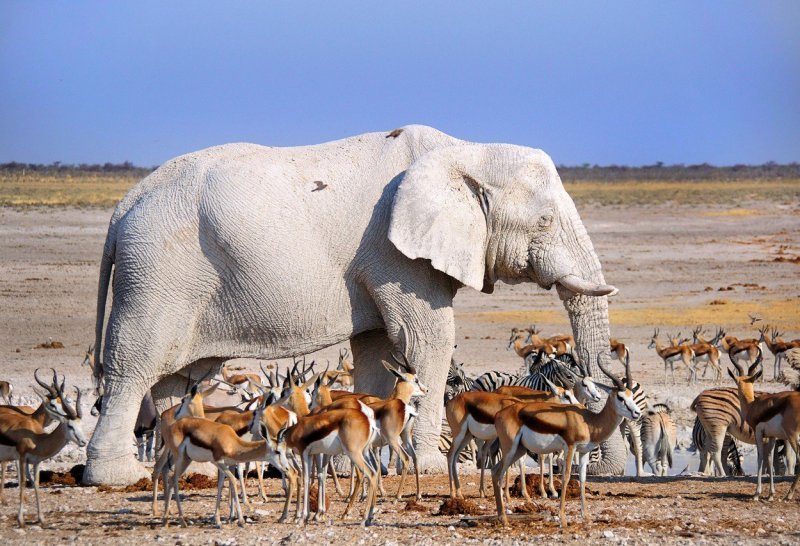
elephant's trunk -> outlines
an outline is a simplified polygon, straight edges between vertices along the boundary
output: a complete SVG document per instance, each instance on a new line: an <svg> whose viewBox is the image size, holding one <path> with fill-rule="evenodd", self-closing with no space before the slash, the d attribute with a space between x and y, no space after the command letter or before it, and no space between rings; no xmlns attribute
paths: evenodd
<svg viewBox="0 0 800 546"><path fill-rule="evenodd" d="M595 380L608 384L609 380L601 371L597 365L597 355L609 352L609 333L608 298L604 295L598 295L603 291L575 293L574 289L580 285L567 286L557 283L557 288L569 316L578 354L585 360L591 375ZM598 287L606 286L599 259L595 253L592 244L574 205L565 220L562 241L570 257L570 269L568 273L574 274L578 271L586 286L593 284ZM624 474L626 454L625 448L621 434L616 431L601 446L602 460L596 463L590 464L588 470L590 474ZM599 411L606 401L590 404L590 410Z"/></svg>

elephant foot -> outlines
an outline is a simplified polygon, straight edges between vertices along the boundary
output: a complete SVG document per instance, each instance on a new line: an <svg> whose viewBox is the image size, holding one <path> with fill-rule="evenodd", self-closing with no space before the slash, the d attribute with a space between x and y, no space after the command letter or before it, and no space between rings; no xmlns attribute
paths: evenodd
<svg viewBox="0 0 800 546"><path fill-rule="evenodd" d="M151 478L151 473L137 461L135 457L131 454L120 458L110 459L89 458L87 462L82 479L83 485L131 485L143 478Z"/></svg>
<svg viewBox="0 0 800 546"><path fill-rule="evenodd" d="M437 449L435 448L428 451L421 450L418 452L417 461L420 473L427 474L440 474L447 473L447 461L446 456Z"/></svg>

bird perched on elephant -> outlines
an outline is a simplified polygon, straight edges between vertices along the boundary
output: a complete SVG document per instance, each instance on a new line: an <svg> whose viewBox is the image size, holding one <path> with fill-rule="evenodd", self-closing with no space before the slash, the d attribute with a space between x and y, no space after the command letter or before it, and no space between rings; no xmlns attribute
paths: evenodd
<svg viewBox="0 0 800 546"><path fill-rule="evenodd" d="M183 394L186 375L200 375L234 357L274 359L307 354L349 339L353 355L355 389L384 397L392 390L393 378L380 364L395 350L405 353L430 391L420 404L414 433L421 470L445 470L445 460L438 448L443 393L454 344L453 298L463 286L491 293L496 282L533 282L545 289L556 288L568 314L578 349L590 354L590 363L609 346L607 296L616 290L606 283L591 241L550 157L540 150L508 144L482 144L463 141L426 126L409 126L387 133L371 133L313 146L274 148L251 144L229 144L198 151L168 161L128 192L112 215L100 265L95 354L107 399L89 447L85 481L89 483L126 483L146 475L133 459L128 440L142 395L150 388L160 411L171 405ZM620 472L624 464L624 448L619 438L605 446L597 471ZM109 285L113 292L110 317L104 325ZM318 181L326 185L325 191L308 191Z"/></svg>

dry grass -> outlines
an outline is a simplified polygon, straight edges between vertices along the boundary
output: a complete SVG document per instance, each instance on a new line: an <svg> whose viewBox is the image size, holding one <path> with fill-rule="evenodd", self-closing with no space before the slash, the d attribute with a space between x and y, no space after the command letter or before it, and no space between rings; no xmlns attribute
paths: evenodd
<svg viewBox="0 0 800 546"><path fill-rule="evenodd" d="M725 205L757 200L766 200L787 204L800 200L800 180L788 179L773 179L769 180L713 181L631 181L617 182L577 181L563 184L577 204L593 203L603 205L643 205L673 202L679 204L696 205L700 204ZM743 213L736 213L733 215L746 215Z"/></svg>
<svg viewBox="0 0 800 546"><path fill-rule="evenodd" d="M9 206L23 208L39 206L57 207L62 206L77 206L110 207L115 205L139 179L134 176L116 176L104 174L85 174L78 177L34 174L1 174L0 179L0 206Z"/></svg>
<svg viewBox="0 0 800 546"><path fill-rule="evenodd" d="M742 208L734 208L725 210L709 211L703 213L704 216L715 217L743 217L758 216L763 214L763 212L758 210Z"/></svg>
<svg viewBox="0 0 800 546"><path fill-rule="evenodd" d="M783 203L791 203L800 200L800 180L773 179L769 180L722 181L627 181L619 182L577 181L565 183L565 187L579 205L589 203L604 205L641 205L674 202L680 204L710 203L716 205L726 205L755 200L768 200ZM124 174L112 175L105 173L85 173L78 176L62 175L5 173L0 175L0 206L26 207L41 206L80 206L109 207L115 205L128 190L138 182L138 177ZM727 216L748 216L756 212L749 209L738 208L726 211L712 211L712 215Z"/></svg>
<svg viewBox="0 0 800 546"><path fill-rule="evenodd" d="M794 298L751 301L710 299L703 303L699 302L694 305L683 305L672 299L658 300L647 306L611 306L609 310L611 324L629 326L652 325L667 326L681 326L695 324L724 324L730 327L748 326L748 314L770 317L770 324L782 329L793 331L800 329L800 308ZM470 313L471 319L483 322L508 325L537 324L569 325L568 317L563 310L554 311L494 311Z"/></svg>

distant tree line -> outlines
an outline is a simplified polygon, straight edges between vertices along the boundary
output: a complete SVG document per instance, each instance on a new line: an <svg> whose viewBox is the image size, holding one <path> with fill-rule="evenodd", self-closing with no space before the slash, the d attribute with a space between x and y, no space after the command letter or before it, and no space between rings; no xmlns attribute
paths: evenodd
<svg viewBox="0 0 800 546"><path fill-rule="evenodd" d="M667 165L659 162L652 165L640 166L609 165L605 166L584 164L580 166L558 166L559 174L564 182L593 180L597 181L654 180L720 180L773 179L777 178L792 179L800 179L800 163L780 164L769 162L759 165L739 165L718 167L706 163L694 165L685 165L681 164ZM0 164L0 174L19 174L26 173L79 176L83 174L101 174L143 177L153 171L156 167L139 167L128 161L121 163L85 164L69 164L54 162L50 164L39 164L12 162Z"/></svg>
<svg viewBox="0 0 800 546"><path fill-rule="evenodd" d="M18 162L0 163L0 174L21 174L25 173L51 175L66 175L77 176L89 174L98 174L132 176L144 177L153 171L156 167L139 167L128 161L121 163L85 164L66 164L57 161L49 164L22 163Z"/></svg>
<svg viewBox="0 0 800 546"><path fill-rule="evenodd" d="M632 167L621 165L614 165L602 166L585 164L580 166L557 166L559 173L564 182L583 180L609 181L642 180L746 180L759 179L800 179L800 163L780 164L769 162L759 165L714 166L707 163L692 165L686 165L680 164L668 165L659 162L652 165Z"/></svg>

